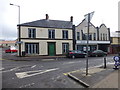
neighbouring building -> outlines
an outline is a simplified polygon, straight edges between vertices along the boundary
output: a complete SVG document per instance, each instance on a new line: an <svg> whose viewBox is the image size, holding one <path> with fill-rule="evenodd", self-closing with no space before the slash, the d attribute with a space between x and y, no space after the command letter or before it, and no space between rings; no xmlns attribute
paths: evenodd
<svg viewBox="0 0 120 90"><path fill-rule="evenodd" d="M0 41L0 47L9 47L13 46L17 47L16 40L12 41Z"/></svg>
<svg viewBox="0 0 120 90"><path fill-rule="evenodd" d="M106 27L106 26L105 24L101 24L100 27L95 27L90 21L89 28L89 44L88 51L92 51L98 49L108 52L110 52L110 29ZM86 51L87 39L87 29L88 31L87 21L84 19L78 26L77 24L75 31L76 29L76 34L75 32L76 38L76 48L77 50Z"/></svg>
<svg viewBox="0 0 120 90"><path fill-rule="evenodd" d="M114 54L118 54L120 51L120 31L115 31L117 32L112 32L111 35L111 40L110 53Z"/></svg>
<svg viewBox="0 0 120 90"><path fill-rule="evenodd" d="M48 55L50 56L61 55L65 54L68 50L72 50L73 48L73 29L72 31L73 25L73 18L71 15L70 20L71 21L55 20L50 20L48 14L46 14L46 18L44 19L34 21L26 23L20 24L18 26L19 30L19 34L18 41L19 39L18 45L19 43L19 48L18 55L21 56L23 51L24 53L25 51L26 55L44 55L44 56Z"/></svg>

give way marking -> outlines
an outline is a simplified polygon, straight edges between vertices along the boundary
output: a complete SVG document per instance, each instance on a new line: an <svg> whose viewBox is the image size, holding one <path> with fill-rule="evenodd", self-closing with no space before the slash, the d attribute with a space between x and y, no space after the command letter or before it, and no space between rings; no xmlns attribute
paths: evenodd
<svg viewBox="0 0 120 90"><path fill-rule="evenodd" d="M33 76L45 73L52 71L58 70L60 68L53 68L55 69L42 70L30 71L25 72L15 73L17 77L21 79L24 78Z"/></svg>

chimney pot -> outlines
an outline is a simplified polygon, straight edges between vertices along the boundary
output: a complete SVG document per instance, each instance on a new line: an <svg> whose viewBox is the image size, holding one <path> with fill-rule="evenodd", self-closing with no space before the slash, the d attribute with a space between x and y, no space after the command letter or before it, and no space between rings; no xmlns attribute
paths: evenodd
<svg viewBox="0 0 120 90"><path fill-rule="evenodd" d="M46 20L50 19L49 18L48 14L46 14Z"/></svg>
<svg viewBox="0 0 120 90"><path fill-rule="evenodd" d="M73 22L73 16L71 16L70 19L71 22Z"/></svg>

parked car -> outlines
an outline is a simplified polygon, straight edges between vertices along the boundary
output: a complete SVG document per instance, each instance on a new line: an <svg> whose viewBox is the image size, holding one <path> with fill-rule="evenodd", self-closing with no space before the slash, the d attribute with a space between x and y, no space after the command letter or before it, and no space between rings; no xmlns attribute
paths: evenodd
<svg viewBox="0 0 120 90"><path fill-rule="evenodd" d="M107 56L107 52L105 52L101 50L96 50L92 52L89 52L89 56Z"/></svg>
<svg viewBox="0 0 120 90"><path fill-rule="evenodd" d="M5 50L6 53L16 53L18 50L13 46L9 47L11 48Z"/></svg>
<svg viewBox="0 0 120 90"><path fill-rule="evenodd" d="M18 51L18 50L13 49L15 50L8 49L4 51L7 53L14 53Z"/></svg>
<svg viewBox="0 0 120 90"><path fill-rule="evenodd" d="M86 57L86 53L82 51L76 50L72 50L68 51L69 52L65 55L70 58L82 57Z"/></svg>

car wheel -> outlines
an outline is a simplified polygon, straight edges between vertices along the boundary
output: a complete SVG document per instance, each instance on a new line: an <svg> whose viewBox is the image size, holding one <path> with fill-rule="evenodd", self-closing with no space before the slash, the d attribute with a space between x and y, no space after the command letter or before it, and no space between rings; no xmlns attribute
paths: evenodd
<svg viewBox="0 0 120 90"><path fill-rule="evenodd" d="M72 58L73 59L76 57L73 55Z"/></svg>
<svg viewBox="0 0 120 90"><path fill-rule="evenodd" d="M108 55L104 54L103 56L106 57Z"/></svg>
<svg viewBox="0 0 120 90"><path fill-rule="evenodd" d="M88 56L86 55L83 57L86 58Z"/></svg>

